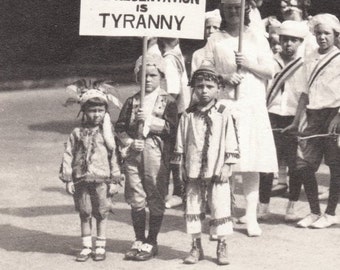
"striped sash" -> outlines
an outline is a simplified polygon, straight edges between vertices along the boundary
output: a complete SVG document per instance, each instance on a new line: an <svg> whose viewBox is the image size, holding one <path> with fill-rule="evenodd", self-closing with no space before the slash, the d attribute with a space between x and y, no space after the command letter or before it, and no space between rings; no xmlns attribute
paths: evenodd
<svg viewBox="0 0 340 270"><path fill-rule="evenodd" d="M289 64L282 68L281 64L279 64L282 69L276 76L274 79L267 97L267 105L268 107L277 95L282 87L283 87L284 83L298 68L302 66L303 62L302 58L300 57L289 63Z"/></svg>
<svg viewBox="0 0 340 270"><path fill-rule="evenodd" d="M334 59L338 56L340 55L340 51L338 50L334 50L326 55L325 57L320 60L314 68L309 78L308 83L308 88L310 88L322 70Z"/></svg>

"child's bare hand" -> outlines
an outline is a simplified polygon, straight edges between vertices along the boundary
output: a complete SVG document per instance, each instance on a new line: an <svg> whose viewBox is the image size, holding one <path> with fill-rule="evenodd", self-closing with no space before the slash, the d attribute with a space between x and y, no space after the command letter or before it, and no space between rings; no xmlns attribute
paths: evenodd
<svg viewBox="0 0 340 270"><path fill-rule="evenodd" d="M68 194L73 195L75 193L75 189L74 184L73 182L67 182L66 185L66 190Z"/></svg>
<svg viewBox="0 0 340 270"><path fill-rule="evenodd" d="M235 72L236 73L229 74L224 76L224 78L227 82L229 84L235 86L241 83L242 79L243 79L243 75L239 74Z"/></svg>
<svg viewBox="0 0 340 270"><path fill-rule="evenodd" d="M118 193L118 184L112 183L110 185L109 183L108 190L108 194L112 196Z"/></svg>
<svg viewBox="0 0 340 270"><path fill-rule="evenodd" d="M221 182L224 183L228 183L229 181L229 179L232 174L232 172L231 165L225 164L224 164L221 170L220 179Z"/></svg>
<svg viewBox="0 0 340 270"><path fill-rule="evenodd" d="M136 139L132 142L131 147L132 149L139 152L144 150L144 140L140 140Z"/></svg>
<svg viewBox="0 0 340 270"><path fill-rule="evenodd" d="M143 109L141 108L139 108L139 109L136 116L136 120L139 121L145 121L146 119L146 115Z"/></svg>

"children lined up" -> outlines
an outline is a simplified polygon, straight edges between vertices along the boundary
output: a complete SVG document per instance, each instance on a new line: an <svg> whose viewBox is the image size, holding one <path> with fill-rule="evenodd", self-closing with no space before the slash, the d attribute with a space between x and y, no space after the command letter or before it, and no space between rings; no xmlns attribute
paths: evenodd
<svg viewBox="0 0 340 270"><path fill-rule="evenodd" d="M286 162L289 169L289 201L286 212L285 221L298 220L294 208L303 183L312 213L297 223L299 227L326 228L338 222L335 211L340 195L340 151L335 137L304 139L291 134L299 129L299 137L340 132L340 97L337 90L339 83L340 53L335 44L340 32L340 24L337 18L329 14L317 15L313 20L313 29L319 48L303 57L298 52L309 31L303 22L288 20L282 23L278 31L282 51L271 59L269 45L263 36L258 36L249 26L249 4L247 4L244 37L244 51L237 54L240 0L222 0L221 8L222 22L220 31L218 16L207 17L206 26L215 27L203 50L204 56L193 70L189 89L183 82L187 77L181 53L176 50L178 39L157 39L162 55L148 53L145 57L146 69L144 103L141 107L140 92L127 99L120 113L115 129L123 158L122 168L125 175L125 199L131 207L131 216L135 239L124 257L129 260L144 261L153 258L158 252L157 238L162 224L171 169L175 184L174 196L185 197L185 220L187 232L192 238L192 249L183 262L192 265L205 258L200 236L207 203L210 209L210 234L217 236L217 263L221 265L229 264L226 237L232 233L231 194L229 179L233 171L242 175L244 193L247 204L246 214L240 221L247 224L248 236L259 236L263 233L256 219L269 217L269 203L274 173L278 171L277 160ZM74 196L75 205L80 214L83 248L75 260L83 262L92 256L96 261L105 260L106 226L110 205L109 196L116 193L121 177L116 155L113 133L103 126L108 104L104 93L97 89L90 89L83 94L80 101L81 109L84 115L81 128L76 128L71 134L65 149L60 177L66 184L67 191ZM329 200L325 214L321 215L315 174L323 156L330 169L331 180ZM92 217L96 218L97 232L95 251L92 250ZM137 78L141 81L141 61L137 61L135 70ZM146 206L150 213L148 234L146 237ZM236 90L238 99L226 101ZM189 106L192 93L196 100ZM166 78L166 90L160 87ZM275 74L268 86L266 95L266 83ZM259 193L260 197L259 214L257 208ZM302 121L306 115L307 123Z"/></svg>

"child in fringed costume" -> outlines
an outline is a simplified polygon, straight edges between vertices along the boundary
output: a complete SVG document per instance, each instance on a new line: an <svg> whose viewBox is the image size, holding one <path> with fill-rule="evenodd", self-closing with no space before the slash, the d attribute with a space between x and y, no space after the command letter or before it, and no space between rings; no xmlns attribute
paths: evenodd
<svg viewBox="0 0 340 270"><path fill-rule="evenodd" d="M77 257L75 261L84 262L92 256L95 261L101 261L105 259L106 255L105 249L106 241L106 228L108 216L112 204L109 197L118 192L117 186L121 180L120 170L115 152L115 143L108 113L108 95L99 89L90 89L82 87L79 101L83 115L81 127L75 128L70 135L66 145L60 170L60 178L66 185L66 189L68 193L73 195L76 210L79 212L81 224L81 232L83 248ZM96 219L97 236L94 253L92 250L92 216ZM106 118L106 127L103 127L104 118Z"/></svg>
<svg viewBox="0 0 340 270"><path fill-rule="evenodd" d="M210 66L202 66L193 74L191 85L198 99L197 103L187 109L181 117L178 129L174 161L182 164L186 177L186 207L185 212L187 231L192 237L192 248L188 257L184 259L184 263L193 264L204 258L201 242L202 221L205 217L205 207L207 202L211 210L210 235L217 235L218 240L217 253L218 264L223 265L229 264L227 253L226 236L233 233L231 213L231 196L229 178L232 172L232 164L236 163L239 157L238 141L233 119L226 105L222 105L217 99L221 81L215 69Z"/></svg>

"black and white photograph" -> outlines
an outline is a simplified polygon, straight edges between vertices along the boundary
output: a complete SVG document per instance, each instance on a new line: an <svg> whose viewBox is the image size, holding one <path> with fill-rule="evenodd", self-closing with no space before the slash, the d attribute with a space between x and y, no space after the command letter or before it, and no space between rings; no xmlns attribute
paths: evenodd
<svg viewBox="0 0 340 270"><path fill-rule="evenodd" d="M159 269L302 270L334 270L340 268L340 2L335 0L5 0L0 0L0 143L0 269L15 270Z"/></svg>

